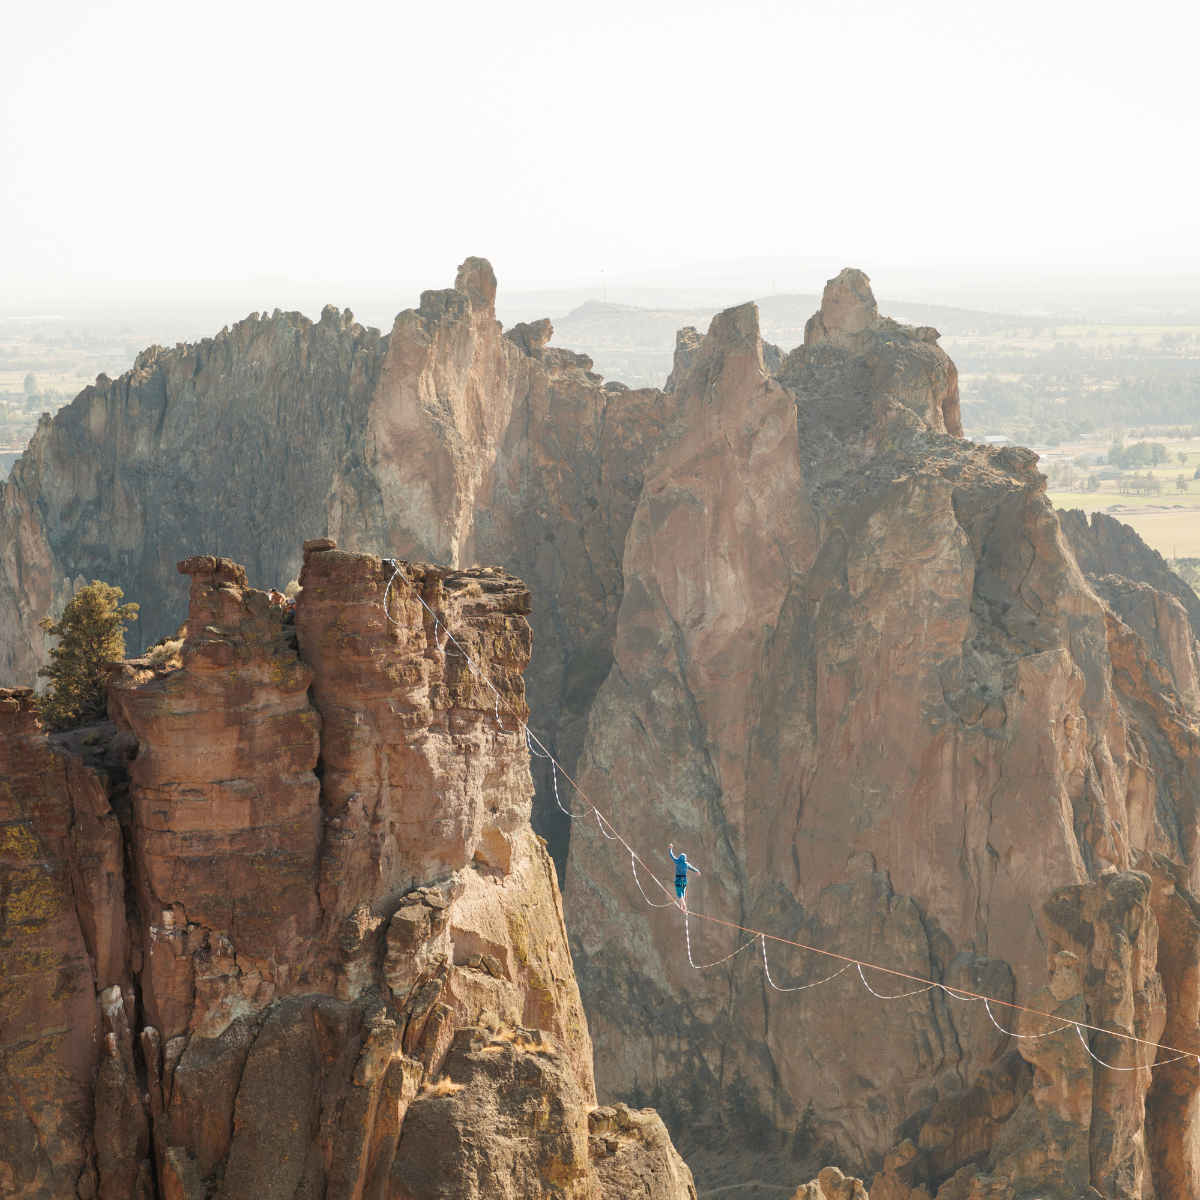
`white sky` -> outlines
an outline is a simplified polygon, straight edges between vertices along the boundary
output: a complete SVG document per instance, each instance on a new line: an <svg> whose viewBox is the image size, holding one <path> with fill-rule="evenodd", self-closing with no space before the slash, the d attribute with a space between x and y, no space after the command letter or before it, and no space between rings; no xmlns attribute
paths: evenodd
<svg viewBox="0 0 1200 1200"><path fill-rule="evenodd" d="M1200 102L1196 64L1200 9L1194 2L815 3L477 2L362 3L42 4L0 5L5 180L0 188L0 285L18 280L243 280L265 273L332 283L420 279L428 286L448 286L456 263L471 252L491 258L505 287L749 256L834 254L848 262L947 263L1196 239Z"/></svg>

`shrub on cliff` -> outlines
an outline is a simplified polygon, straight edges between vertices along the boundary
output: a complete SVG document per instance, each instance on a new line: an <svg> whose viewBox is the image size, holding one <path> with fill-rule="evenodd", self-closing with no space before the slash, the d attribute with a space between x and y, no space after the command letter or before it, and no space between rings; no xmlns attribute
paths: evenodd
<svg viewBox="0 0 1200 1200"><path fill-rule="evenodd" d="M104 719L106 707L105 663L123 658L125 653L125 622L137 619L138 604L120 605L124 591L97 580L82 589L66 606L58 623L47 617L40 622L41 629L60 639L59 645L50 651L51 663L39 670L38 676L49 680L49 687L38 703L42 716L58 730Z"/></svg>

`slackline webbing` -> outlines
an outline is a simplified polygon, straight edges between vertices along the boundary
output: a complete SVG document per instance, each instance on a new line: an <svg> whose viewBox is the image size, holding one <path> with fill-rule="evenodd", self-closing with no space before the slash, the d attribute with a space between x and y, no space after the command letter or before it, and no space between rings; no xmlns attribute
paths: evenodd
<svg viewBox="0 0 1200 1200"><path fill-rule="evenodd" d="M697 969L706 969L726 962L761 938L765 973L772 987L779 991L797 991L829 982L854 965L869 993L883 1000L902 999L937 989L957 1000L982 1001L993 1024L1001 1032L1021 1040L1034 1040L1074 1028L1088 1053L1099 1065L1115 1071L1146 1070L1193 1057L1200 1067L1200 1054L1088 1023L1070 1020L1041 1010L962 989L771 934L747 928L705 913L689 914L685 908L685 936L689 963ZM618 841L630 854L634 880L646 903L656 908L681 907L661 881L540 740L427 603L413 582L400 569L397 560L385 558L381 561L392 569L384 595L384 615L393 626L425 629L425 625L405 625L392 619L386 604L394 581L398 578L408 585L416 599L434 620L434 639L440 651L450 654L436 639L439 625L446 630L446 648L452 641L459 651L453 656L466 658L474 677L487 684L493 693L496 724L504 734L518 731L504 729L498 713L501 702L513 717L518 728L524 728L528 748L535 756L550 760L556 803L567 816L576 819L594 814L604 837ZM766 939L842 962L844 966L828 978L793 989L779 988L770 977L766 954ZM697 966L691 958L689 915L751 936L731 953L713 963ZM1153 1064L1141 1064L1130 1067L1114 1067L1095 1056L1083 1035L1085 1029L1153 1050L1164 1051L1176 1056ZM990 1005L1002 1005L1013 1011L1060 1023L1059 1027L1037 1035L1021 1034L1005 1029L996 1021ZM889 996L878 993L867 983L864 967L906 981L923 985L911 991ZM567 809L559 796L556 772L561 772L590 811L576 814ZM667 898L665 903L657 904L647 897L636 871L639 862ZM604 831L604 824L614 831L611 836Z"/></svg>

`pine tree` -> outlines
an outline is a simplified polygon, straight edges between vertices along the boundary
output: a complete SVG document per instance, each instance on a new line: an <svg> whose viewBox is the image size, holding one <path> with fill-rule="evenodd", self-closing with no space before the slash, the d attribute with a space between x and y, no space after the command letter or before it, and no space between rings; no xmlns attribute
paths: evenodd
<svg viewBox="0 0 1200 1200"><path fill-rule="evenodd" d="M816 1135L816 1118L813 1102L811 1097L792 1136L791 1151L792 1158L798 1161L806 1159L815 1147Z"/></svg>
<svg viewBox="0 0 1200 1200"><path fill-rule="evenodd" d="M106 709L106 684L104 664L125 657L125 622L137 619L138 604L120 605L124 591L97 580L82 589L66 606L58 623L46 616L39 625L43 630L60 639L60 644L50 652L51 664L40 669L38 675L50 681L49 689L39 700L40 713L51 725L60 730L104 719Z"/></svg>

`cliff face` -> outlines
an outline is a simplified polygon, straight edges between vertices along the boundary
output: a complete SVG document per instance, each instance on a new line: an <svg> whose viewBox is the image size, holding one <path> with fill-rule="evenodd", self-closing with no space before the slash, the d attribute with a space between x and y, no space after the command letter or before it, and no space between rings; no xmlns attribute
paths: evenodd
<svg viewBox="0 0 1200 1200"><path fill-rule="evenodd" d="M519 581L491 567L463 572L338 552L328 539L307 544L294 630L230 559L195 556L177 566L192 581L186 638L175 661L130 660L112 671L109 724L50 742L38 728L27 690L0 696L4 759L0 1035L6 1078L0 1172L7 1195L26 1197L375 1197L608 1196L613 1170L643 1175L663 1199L694 1195L690 1178L654 1113L628 1113L608 1142L592 1128L617 1114L596 1108L589 1037L571 963L552 861L528 826L532 787L521 721L526 715L522 672L530 657L529 593Z"/></svg>
<svg viewBox="0 0 1200 1200"><path fill-rule="evenodd" d="M502 330L494 315L495 278L486 260L467 259L452 289L425 292L419 309L402 311L387 337L353 323L351 314L328 307L316 324L297 314L255 315L197 346L149 349L120 381L99 380L40 430L0 493L0 683L31 684L48 647L37 623L47 611L59 612L77 584L101 577L137 595L141 608L134 634L149 644L176 632L188 599L174 569L172 551L214 552L245 564L250 582L264 588L297 577L301 539L324 532L348 549L458 565L499 562L528 582L538 598L539 627L528 677L536 730L569 768L581 749L588 707L608 671L622 584L621 559L626 529L641 489L643 464L660 431L661 395L603 383L585 356L549 347L549 321ZM561 865L566 860L566 819L552 803L550 781L537 769L540 802L535 818Z"/></svg>
<svg viewBox="0 0 1200 1200"><path fill-rule="evenodd" d="M388 570L376 557L501 565L529 583L535 637L526 677L532 728L669 884L668 841L703 869L688 891L694 916L649 907L593 819L567 828L545 760L535 759L536 822L566 879L567 913L604 1101L655 1088L703 1157L720 1097L776 1152L812 1100L818 1158L877 1175L880 1196L1068 1195L1080 1180L1110 1196L1185 1177L1198 1136L1192 1086L1167 1072L1112 1097L1065 1037L1044 1042L1062 1060L1028 1058L1010 1020L936 989L882 1001L827 959L771 946L767 981L760 945L740 943L707 915L1000 999L1098 1005L1088 970L1107 971L1131 997L1102 1011L1190 1047L1198 950L1188 924L1196 878L1200 602L1128 530L1055 515L1031 452L963 443L955 371L933 332L882 318L861 271L832 279L801 347L785 358L761 342L753 304L718 315L705 335L683 330L667 392L603 384L586 357L549 346L549 321L499 329L490 266L467 259L452 290L430 292L382 338L329 308L316 325L290 314L247 322L201 346L146 353L131 376L90 389L43 429L4 489L1 619L9 680L28 683L44 649L35 620L82 579L103 576L143 603L139 632L151 640L177 628L183 589L160 563L162 544L239 554L251 583L281 583L300 570L299 531L325 532L354 554L311 550L293 663L233 566L193 558L197 621L178 672L133 668L115 684L112 765L129 749L130 843L146 848L130 878L130 957L165 1046L196 1026L204 1044L251 1045L247 1024L301 995L357 1013L383 971L398 1005L442 989L403 1056L457 1061L475 1120L494 1125L487 1083L549 1056L505 1058L435 1014L471 983L494 991L492 1015L547 1029L582 1096L590 1096L582 1018L542 983L558 977L547 961L507 992L517 937L486 908L484 884L439 899L459 907L456 937L486 969L438 982L445 931L429 898L385 917L377 899L417 882L413 861L538 890L539 849L522 850L523 750L401 586L389 593L394 624L376 627ZM484 566L418 576L430 606L488 653L494 682L516 706L517 635L470 608L506 577ZM592 1145L656 1145L630 1113L595 1116ZM1064 887L1097 930L1087 956L1058 914ZM208 1150L177 1144L208 1171L231 1159L221 1123ZM463 798L450 819L408 801L449 788ZM231 1112L230 1086L196 1105ZM198 801L175 778L194 758ZM913 991L866 973L876 993ZM380 657L385 632L405 657Z"/></svg>
<svg viewBox="0 0 1200 1200"><path fill-rule="evenodd" d="M122 831L109 802L109 779L79 756L60 753L45 737L34 713L30 689L0 689L0 1009L0 1148L0 1179L9 1195L69 1196L89 1156L94 1113L92 1080L106 1014L97 1002L96 980L128 992L133 958L125 914Z"/></svg>
<svg viewBox="0 0 1200 1200"><path fill-rule="evenodd" d="M327 481L354 461L384 351L378 332L355 325L350 315L327 307L318 323L293 313L251 317L196 345L150 348L139 355L133 370L114 382L102 375L52 420L43 418L27 452L4 484L0 520L0 682L30 684L46 648L38 613L61 610L76 581L102 577L138 593L145 645L174 633L187 609L187 592L173 565L179 553L218 553L247 564L251 577L268 585L294 578L300 566L298 546L314 530L325 530Z"/></svg>
<svg viewBox="0 0 1200 1200"><path fill-rule="evenodd" d="M879 329L857 273L846 272L827 289L824 307L774 380L762 369L752 309L724 313L678 368L673 412L629 531L613 670L597 697L578 778L583 791L669 880L668 840L704 870L688 889L691 911L1002 999L1026 1000L1045 984L1047 947L1062 936L1040 907L1051 888L1125 876L1148 851L1173 859L1183 891L1196 885L1197 727L1189 707L1197 631L1180 599L1147 583L1100 586L1081 571L1028 451L981 449L956 439L948 372L922 330ZM692 1100L692 1114L737 1071L778 1126L793 1127L811 1098L828 1151L869 1173L907 1136L920 1163L908 1173L930 1192L973 1157L980 1164L1030 1085L1013 1043L977 1003L956 1003L938 989L880 1001L853 971L827 958L780 946L769 951L775 988L763 972L761 949L725 926L646 905L623 857L608 852L593 823L576 822L567 873L567 912L596 1051L601 1094L624 1093L637 1081ZM1145 1163L1120 1145L1145 1135L1138 1105L1109 1096L1094 1103L1127 1123L1113 1150L1074 1162L1104 1195L1125 1195L1110 1178L1147 1177ZM1153 953L1118 961L1129 987L1158 996ZM952 1132L961 1115L986 1102L992 1117L969 1134ZM1182 1046L1196 1043L1188 1002L1173 1016ZM915 988L868 972L866 983L886 997ZM1165 972L1195 972L1195 951L1183 945ZM1073 1092L1086 1132L1094 1105ZM1195 1116L1187 1117L1179 1136L1195 1144Z"/></svg>

